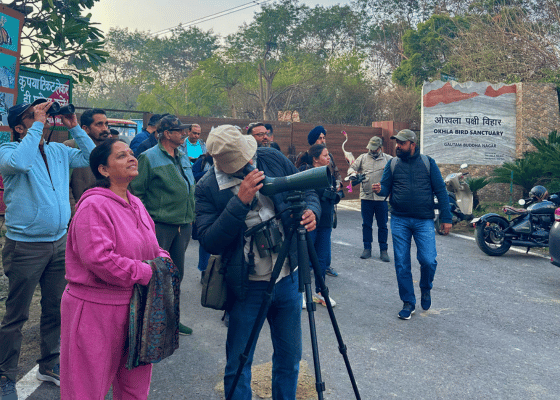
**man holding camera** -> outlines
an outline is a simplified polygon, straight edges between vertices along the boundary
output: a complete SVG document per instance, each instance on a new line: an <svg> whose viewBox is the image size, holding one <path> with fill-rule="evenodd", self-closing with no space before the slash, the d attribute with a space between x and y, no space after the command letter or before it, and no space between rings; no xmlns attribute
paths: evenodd
<svg viewBox="0 0 560 400"><path fill-rule="evenodd" d="M17 399L15 383L22 340L22 327L29 316L29 309L36 286L41 284L41 304L42 310L40 326L41 344L41 354L37 376L38 380L49 381L59 385L60 303L65 284L65 255L67 226L70 218L69 191L69 169L89 166L89 156L95 145L91 139L79 126L75 114L61 115L62 121L76 141L79 148L72 148L59 143L46 143L43 137L43 130L52 104L44 98L29 104L18 104L8 110L8 123L12 129L14 141L0 146L0 170L5 186L4 199L6 206L5 220L7 228L6 241L2 253L4 271L9 280L9 290L6 302L6 312L0 328L0 381L3 398Z"/></svg>
<svg viewBox="0 0 560 400"><path fill-rule="evenodd" d="M365 180L361 182L360 193L361 204L362 228L364 250L360 258L365 259L371 258L372 243L373 239L372 230L373 218L375 217L378 229L378 240L380 251L380 259L385 262L391 262L388 253L388 243L387 245L388 233L387 225L388 219L388 211L387 198L379 196L372 191L372 183L380 182L385 166L392 157L382 151L383 142L381 137L372 137L369 141L367 146L368 152L360 155L352 164L348 170L349 175L356 173L365 174Z"/></svg>
<svg viewBox="0 0 560 400"><path fill-rule="evenodd" d="M219 254L227 270L226 279L232 300L229 305L229 322L226 346L227 361L224 378L225 394L229 393L240 362L239 357L243 352L254 324L271 276L278 249L282 245L274 240L273 246L262 248L256 243L262 243L259 234L280 239L292 224L287 197L290 192L282 192L269 196L262 195L259 191L263 186L262 182L265 177L282 177L299 172L281 152L265 147L257 147L257 142L252 135L243 135L239 129L230 125L222 125L210 132L207 144L208 153L214 158L214 165L199 182L196 189L196 221L200 243L210 254ZM274 351L272 373L272 397L276 400L295 400L302 348L301 339L301 310L302 298L298 290L298 279L296 241L292 240L289 254L273 289L271 303L265 313L269 323ZM304 197L307 207L300 220L293 222L304 226L309 231L315 229L317 218L321 216L318 197L313 190L304 191ZM251 365L256 342L256 338L233 396L235 400L251 399ZM283 211L279 223L274 220L266 226L267 234L260 230L248 238L244 238L245 231ZM248 163L257 167L245 176L243 171Z"/></svg>

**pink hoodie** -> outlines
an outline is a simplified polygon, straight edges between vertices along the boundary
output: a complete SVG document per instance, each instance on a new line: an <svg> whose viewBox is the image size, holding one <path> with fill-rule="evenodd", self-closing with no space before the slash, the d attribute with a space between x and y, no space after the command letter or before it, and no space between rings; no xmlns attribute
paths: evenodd
<svg viewBox="0 0 560 400"><path fill-rule="evenodd" d="M129 204L110 190L98 187L85 191L76 206L77 210L69 227L66 251L66 278L68 282L67 291L74 296L84 300L102 304L128 304L132 294L133 284L138 283L147 285L152 275L151 267L143 260L151 260L159 256L169 257L168 253L159 247L156 237L154 223L140 200L127 191Z"/></svg>

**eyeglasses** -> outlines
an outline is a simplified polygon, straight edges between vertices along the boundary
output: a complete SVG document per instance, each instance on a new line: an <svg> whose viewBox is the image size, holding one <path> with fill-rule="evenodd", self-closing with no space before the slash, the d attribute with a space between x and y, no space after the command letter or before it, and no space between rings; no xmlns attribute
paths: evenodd
<svg viewBox="0 0 560 400"><path fill-rule="evenodd" d="M265 136L268 136L268 133L266 132L262 133L254 133L251 135L261 138Z"/></svg>

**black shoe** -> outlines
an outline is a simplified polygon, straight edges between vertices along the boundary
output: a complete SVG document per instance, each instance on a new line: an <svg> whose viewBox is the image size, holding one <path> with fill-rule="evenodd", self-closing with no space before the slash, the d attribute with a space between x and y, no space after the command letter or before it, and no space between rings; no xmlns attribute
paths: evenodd
<svg viewBox="0 0 560 400"><path fill-rule="evenodd" d="M428 310L430 308L431 304L431 295L429 290L421 293L421 305L424 310Z"/></svg>
<svg viewBox="0 0 560 400"><path fill-rule="evenodd" d="M202 286L204 278L205 274L205 271L201 271L201 274L200 283Z"/></svg>
<svg viewBox="0 0 560 400"><path fill-rule="evenodd" d="M408 320L412 317L410 316L415 313L415 307L412 303L405 302L403 306L403 308L398 314L399 319Z"/></svg>
<svg viewBox="0 0 560 400"><path fill-rule="evenodd" d="M389 258L387 250L381 250L380 253L380 259L384 262L390 262L390 258Z"/></svg>
<svg viewBox="0 0 560 400"><path fill-rule="evenodd" d="M362 255L359 257L362 259L367 259L371 258L371 249L364 249Z"/></svg>
<svg viewBox="0 0 560 400"><path fill-rule="evenodd" d="M1 376L0 379L1 396L1 400L17 400L18 398L15 383L16 382L11 380L5 376Z"/></svg>

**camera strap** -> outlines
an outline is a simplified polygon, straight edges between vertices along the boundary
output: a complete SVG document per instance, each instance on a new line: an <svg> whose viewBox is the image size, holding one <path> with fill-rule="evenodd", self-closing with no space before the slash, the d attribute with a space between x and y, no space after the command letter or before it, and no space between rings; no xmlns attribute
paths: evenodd
<svg viewBox="0 0 560 400"><path fill-rule="evenodd" d="M46 141L47 144L49 144L54 130L54 128L56 124L56 122L54 122L52 128L51 126L51 130ZM55 121L54 117L53 116L53 121Z"/></svg>
<svg viewBox="0 0 560 400"><path fill-rule="evenodd" d="M247 263L248 267L248 273L250 274L254 274L255 272L255 255L253 250L254 246L254 235L251 235L249 249L249 251L247 255L248 261Z"/></svg>

